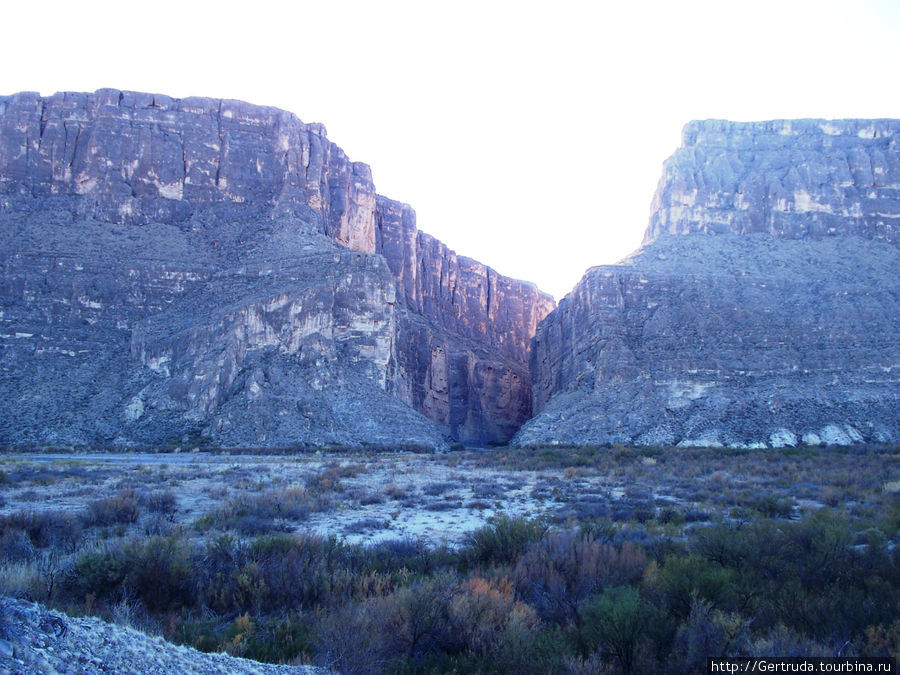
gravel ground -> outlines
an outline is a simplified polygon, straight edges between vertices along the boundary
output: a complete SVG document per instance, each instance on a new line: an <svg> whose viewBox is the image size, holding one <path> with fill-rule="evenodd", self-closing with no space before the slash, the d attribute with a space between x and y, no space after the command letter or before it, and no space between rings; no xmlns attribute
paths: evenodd
<svg viewBox="0 0 900 675"><path fill-rule="evenodd" d="M149 636L133 629L112 625L95 618L72 618L27 601L1 598L0 607L0 674L108 673L175 674L204 674L325 673L320 669L304 666L274 666L221 654L206 654L191 648L171 644L158 637Z"/></svg>

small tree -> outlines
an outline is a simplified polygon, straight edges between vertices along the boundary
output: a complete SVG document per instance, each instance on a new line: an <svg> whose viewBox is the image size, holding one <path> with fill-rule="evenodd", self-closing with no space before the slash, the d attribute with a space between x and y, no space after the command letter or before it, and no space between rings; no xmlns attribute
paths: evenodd
<svg viewBox="0 0 900 675"><path fill-rule="evenodd" d="M583 604L579 613L582 623L580 634L585 651L589 653L599 646L616 660L624 673L630 673L634 671L636 653L640 642L647 634L648 624L655 612L653 607L632 586L618 586L606 589L603 594L587 601Z"/></svg>

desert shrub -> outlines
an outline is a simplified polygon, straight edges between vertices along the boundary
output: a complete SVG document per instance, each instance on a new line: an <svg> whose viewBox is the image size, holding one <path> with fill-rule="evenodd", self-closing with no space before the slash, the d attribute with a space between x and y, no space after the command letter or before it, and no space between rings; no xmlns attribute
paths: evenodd
<svg viewBox="0 0 900 675"><path fill-rule="evenodd" d="M24 530L18 529L8 529L0 537L0 555L4 561L11 562L27 562L33 560L37 554L36 550L29 536Z"/></svg>
<svg viewBox="0 0 900 675"><path fill-rule="evenodd" d="M249 544L248 553L249 557L255 560L262 560L272 557L278 557L286 554L297 545L297 539L294 535L288 534L269 534L255 539ZM224 535L224 541L235 541Z"/></svg>
<svg viewBox="0 0 900 675"><path fill-rule="evenodd" d="M155 491L146 495L146 501L147 509L152 513L160 515L169 520L173 520L178 508L178 500L174 493L169 490L163 491Z"/></svg>
<svg viewBox="0 0 900 675"><path fill-rule="evenodd" d="M764 496L754 497L746 501L745 505L757 511L765 517L770 518L787 518L791 516L795 506L795 500L791 497L782 497L775 495L768 495Z"/></svg>
<svg viewBox="0 0 900 675"><path fill-rule="evenodd" d="M238 619L226 634L226 639L233 644L237 639L243 643L240 645L243 657L259 661L273 663L290 663L303 654L311 654L314 646L311 622L305 615L299 612L291 612L281 617L261 618L256 622L251 631L246 631L240 636L241 626Z"/></svg>
<svg viewBox="0 0 900 675"><path fill-rule="evenodd" d="M352 583L362 579L344 567L345 549L336 539L307 535L269 535L258 539L248 546L229 536L223 536L210 543L199 553L194 565L193 586L199 602L222 614L239 614L263 608L270 612L313 607L337 599L336 594L353 592Z"/></svg>
<svg viewBox="0 0 900 675"><path fill-rule="evenodd" d="M658 590L671 615L680 620L686 619L694 606L695 600L699 598L709 604L711 608L729 606L730 592L734 582L734 572L694 554L687 556L673 555L666 557L652 583L653 587Z"/></svg>
<svg viewBox="0 0 900 675"><path fill-rule="evenodd" d="M536 609L541 618L561 624L576 617L579 605L588 596L599 592L605 587L633 583L640 580L647 563L645 553L637 546L627 542L619 548L597 540L588 535L572 532L550 534L528 547L516 564L513 576L518 594Z"/></svg>
<svg viewBox="0 0 900 675"><path fill-rule="evenodd" d="M670 506L664 506L659 512L656 519L662 524L683 525L685 521L684 514L678 510Z"/></svg>
<svg viewBox="0 0 900 675"><path fill-rule="evenodd" d="M583 603L579 611L581 622L579 633L583 651L586 655L596 651L598 647L616 662L624 673L634 672L637 660L639 646L650 638L651 624L662 621L655 608L641 596L637 589L630 586L617 586L608 588L600 595L591 597Z"/></svg>
<svg viewBox="0 0 900 675"><path fill-rule="evenodd" d="M404 655L410 663L419 664L429 655L443 648L451 638L450 604L456 589L456 579L450 574L441 574L400 589L393 594L396 605L400 608L402 619L393 637L395 649Z"/></svg>
<svg viewBox="0 0 900 675"><path fill-rule="evenodd" d="M34 560L27 562L8 562L0 566L0 595L35 599L44 597L44 585L39 567Z"/></svg>
<svg viewBox="0 0 900 675"><path fill-rule="evenodd" d="M431 482L423 486L422 490L423 494L430 496L438 496L458 486L455 483L446 481L442 481L438 482Z"/></svg>
<svg viewBox="0 0 900 675"><path fill-rule="evenodd" d="M440 500L433 501L422 504L421 508L428 511L432 511L436 512L452 510L460 508L462 505L460 501Z"/></svg>
<svg viewBox="0 0 900 675"><path fill-rule="evenodd" d="M207 618L199 619L192 617L182 617L175 630L169 637L174 643L190 646L205 653L218 651L225 648L220 643L219 634L224 630L219 619L215 618Z"/></svg>
<svg viewBox="0 0 900 675"><path fill-rule="evenodd" d="M708 522L710 519L710 515L708 512L698 509L690 508L683 512L684 521L688 523L701 522Z"/></svg>
<svg viewBox="0 0 900 675"><path fill-rule="evenodd" d="M430 574L436 569L453 561L454 555L446 549L432 548L422 540L407 538L386 540L369 545L347 548L346 559L353 568L360 571L394 574L404 571L416 574Z"/></svg>
<svg viewBox="0 0 900 675"><path fill-rule="evenodd" d="M316 627L318 641L315 660L317 664L331 671L355 675L372 674L399 670L399 656L391 651L390 646L384 642L384 629L390 630L395 614L390 607L384 608L377 606L385 602L377 600L366 603L344 605L326 613L321 617Z"/></svg>
<svg viewBox="0 0 900 675"><path fill-rule="evenodd" d="M505 579L489 581L477 576L460 585L451 574L439 574L398 589L387 595L344 606L323 616L318 628L320 640L317 662L341 672L450 672L463 670L469 672L532 672L545 669L536 660L553 651L539 631L540 623L533 609L515 598L511 582Z"/></svg>
<svg viewBox="0 0 900 675"><path fill-rule="evenodd" d="M230 499L224 504L201 517L195 523L198 529L205 531L213 528L222 529L231 529L247 536L259 535L275 531L284 531L290 528L285 521L305 521L311 512L321 510L327 506L324 501L311 495L303 488L293 487L279 490L271 490L258 494L241 496Z"/></svg>
<svg viewBox="0 0 900 675"><path fill-rule="evenodd" d="M127 573L128 567L128 561L125 552L119 547L108 547L101 550L87 551L79 555L75 564L75 576L69 580L69 584L74 587L74 591L80 597L91 595L96 598L111 597L117 593Z"/></svg>
<svg viewBox="0 0 900 675"><path fill-rule="evenodd" d="M488 580L474 576L462 586L449 602L449 616L453 638L449 651L476 657L481 661L486 670L524 672L532 669L536 665L531 660L532 649L540 630L540 621L533 608L515 598L512 582L508 579Z"/></svg>
<svg viewBox="0 0 900 675"><path fill-rule="evenodd" d="M495 499L504 496L505 492L504 488L494 483L486 482L482 482L476 484L473 488L473 496L478 499Z"/></svg>
<svg viewBox="0 0 900 675"><path fill-rule="evenodd" d="M242 535L247 536L256 536L274 532L286 532L290 527L284 522L276 522L272 517L262 513L245 513L235 517L230 524L230 528Z"/></svg>
<svg viewBox="0 0 900 675"><path fill-rule="evenodd" d="M900 617L888 625L881 624L869 626L865 632L865 641L863 647L863 652L866 656L881 657L890 657L896 660L900 657Z"/></svg>
<svg viewBox="0 0 900 675"><path fill-rule="evenodd" d="M453 575L441 574L399 589L386 596L373 598L351 608L339 611L336 616L326 618L323 623L321 651L326 660L352 672L374 663L380 663L388 670L399 670L402 662L417 667L444 651L454 638L451 617L450 603L459 590ZM347 643L346 626L336 625L336 621L347 621L358 630L377 636L377 641L355 635Z"/></svg>
<svg viewBox="0 0 900 675"><path fill-rule="evenodd" d="M740 609L754 618L754 628L761 632L770 631L780 624L814 640L846 640L859 635L871 624L888 623L896 617L896 605L892 600L900 583L900 569L888 552L886 543L876 538L860 550L853 549L848 519L825 508L797 522L781 523L776 527L770 520L737 527L719 526L699 530L693 543L693 550L704 558L734 572L729 592L733 609Z"/></svg>
<svg viewBox="0 0 900 675"><path fill-rule="evenodd" d="M346 477L351 477L357 474L356 470L350 467L330 467L323 470L319 473L308 476L305 481L305 485L310 492L317 493L338 492L343 489L341 478Z"/></svg>
<svg viewBox="0 0 900 675"><path fill-rule="evenodd" d="M139 516L139 509L137 501L132 492L125 491L116 496L89 501L84 519L86 526L108 526L118 524L130 524L136 522Z"/></svg>
<svg viewBox="0 0 900 675"><path fill-rule="evenodd" d="M16 530L26 533L32 544L38 548L46 548L57 547L67 550L74 550L82 535L82 527L75 516L57 511L36 512L32 511L21 511L0 518L0 533L5 533Z"/></svg>
<svg viewBox="0 0 900 675"><path fill-rule="evenodd" d="M529 519L502 515L470 535L463 551L464 557L473 563L492 564L510 564L522 553L529 544L540 539L548 528L541 519Z"/></svg>
<svg viewBox="0 0 900 675"><path fill-rule="evenodd" d="M606 517L601 517L578 522L579 531L584 535L598 541L607 543L612 541L615 537L617 530L615 523Z"/></svg>
<svg viewBox="0 0 900 675"><path fill-rule="evenodd" d="M408 488L402 487L395 483L390 483L384 486L383 491L384 495L393 500L402 500L409 497Z"/></svg>
<svg viewBox="0 0 900 675"><path fill-rule="evenodd" d="M150 610L157 611L180 607L190 602L190 555L185 542L175 537L163 537L155 536L145 540L130 542L125 548L127 571L124 582L130 591Z"/></svg>
<svg viewBox="0 0 900 675"><path fill-rule="evenodd" d="M385 503L386 499L385 495L374 492L365 492L359 496L359 501L360 505L368 505L381 504Z"/></svg>
<svg viewBox="0 0 900 675"><path fill-rule="evenodd" d="M777 657L798 658L806 658L819 656L826 657L834 656L836 649L802 636L783 625L778 625L766 635L753 641L747 653L754 654L764 654ZM863 651L867 655L873 655L867 651Z"/></svg>
<svg viewBox="0 0 900 675"><path fill-rule="evenodd" d="M597 497L583 497L560 508L557 515L557 520L563 523L571 521L584 522L595 520L604 520L609 518L611 511L608 498L596 496Z"/></svg>
<svg viewBox="0 0 900 675"><path fill-rule="evenodd" d="M713 609L709 603L697 600L693 603L686 619L677 630L669 663L674 672L683 673L704 672L706 668L706 661L709 656L732 657L751 653L749 639L749 628L751 621L737 614L727 613ZM757 653L773 655L769 650Z"/></svg>

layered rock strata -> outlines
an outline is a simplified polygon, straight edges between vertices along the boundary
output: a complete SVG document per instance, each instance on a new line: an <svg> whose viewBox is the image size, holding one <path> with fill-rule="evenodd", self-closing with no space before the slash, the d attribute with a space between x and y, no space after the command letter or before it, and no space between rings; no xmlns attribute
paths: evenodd
<svg viewBox="0 0 900 675"><path fill-rule="evenodd" d="M163 223L279 216L294 217L355 250L374 252L374 190L368 165L350 161L342 150L327 139L323 124L304 124L289 112L234 101L200 98L174 99L166 96L104 89L93 93L59 93L45 99L32 92L0 98L0 194L46 199L58 196L80 196L78 200L60 200L56 202L75 217L90 217L106 222L132 224Z"/></svg>
<svg viewBox="0 0 900 675"><path fill-rule="evenodd" d="M394 250L410 256L385 223L367 165L352 162L328 139L321 125L305 124L289 113L233 101L186 99L104 90L94 94L16 95L0 99L0 374L0 442L10 444L179 444L205 437L220 445L412 444L445 447L449 439L506 440L530 411L530 390L524 368L530 332L549 307L530 285L503 278L431 241L435 252L427 260L414 257L416 302L411 302ZM482 376L485 365L499 364L515 371L520 383L503 388L504 377ZM535 319L515 304L540 302ZM486 325L492 316L511 316L500 328ZM412 225L412 232L399 228L396 235L425 240ZM449 366L434 355L439 345L448 352ZM495 291L497 295L481 305L475 300ZM432 267L444 270L429 282Z"/></svg>
<svg viewBox="0 0 900 675"><path fill-rule="evenodd" d="M900 253L897 246L900 208L900 121L798 121L756 123L694 122L685 127L684 144L666 164L642 249L617 265L593 268L537 329L531 357L535 416L514 439L518 445L565 442L756 446L897 441L900 437Z"/></svg>

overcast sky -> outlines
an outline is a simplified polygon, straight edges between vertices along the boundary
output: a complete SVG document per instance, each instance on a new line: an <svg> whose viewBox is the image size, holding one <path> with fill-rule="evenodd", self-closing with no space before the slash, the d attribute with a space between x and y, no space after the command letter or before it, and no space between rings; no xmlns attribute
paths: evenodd
<svg viewBox="0 0 900 675"><path fill-rule="evenodd" d="M203 2L156 0L140 4L119 2L5 3L0 21L0 95L28 89L46 94L110 87L174 95L234 98L291 110L303 120L324 122L331 137L354 160L370 163L379 193L411 204L417 210L419 227L443 240L460 254L476 258L505 274L533 281L558 299L569 291L589 266L614 262L639 246L663 160L679 145L681 126L690 119L725 118L740 120L804 117L900 117L900 0L818 0L554 2L339 2Z"/></svg>

